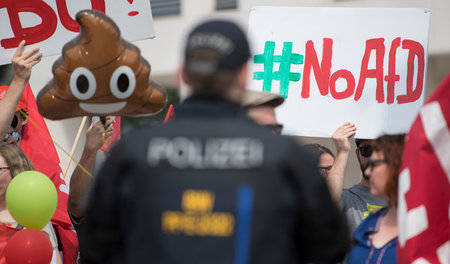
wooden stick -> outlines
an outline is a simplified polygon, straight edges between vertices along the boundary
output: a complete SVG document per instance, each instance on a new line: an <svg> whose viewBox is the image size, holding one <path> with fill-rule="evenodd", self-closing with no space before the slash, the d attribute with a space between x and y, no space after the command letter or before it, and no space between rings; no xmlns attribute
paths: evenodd
<svg viewBox="0 0 450 264"><path fill-rule="evenodd" d="M85 125L87 121L88 116L84 116L82 120L78 131L72 147L68 161L63 173L64 176L67 183L67 175L66 175L72 160L72 158L76 149L77 146L82 132Z"/></svg>

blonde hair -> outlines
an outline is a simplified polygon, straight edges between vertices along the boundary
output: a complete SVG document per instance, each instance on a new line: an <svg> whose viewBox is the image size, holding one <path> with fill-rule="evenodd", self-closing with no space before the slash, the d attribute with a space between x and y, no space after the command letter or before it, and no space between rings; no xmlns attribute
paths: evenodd
<svg viewBox="0 0 450 264"><path fill-rule="evenodd" d="M12 177L13 177L20 173L24 171L34 170L34 167L32 163L25 154L20 148L14 145L5 143L0 143L0 156L2 156L7 164Z"/></svg>

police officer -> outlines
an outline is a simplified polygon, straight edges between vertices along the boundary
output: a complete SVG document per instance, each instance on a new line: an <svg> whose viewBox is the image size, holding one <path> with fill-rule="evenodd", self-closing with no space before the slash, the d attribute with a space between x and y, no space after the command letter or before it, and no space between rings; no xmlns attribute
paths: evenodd
<svg viewBox="0 0 450 264"><path fill-rule="evenodd" d="M144 127L129 133L113 150L97 178L88 204L85 222L79 233L82 263L270 263L335 262L344 254L349 243L345 220L332 200L324 180L316 169L317 160L311 157L291 139L278 136L249 120L240 104L247 80L247 61L250 56L249 45L243 32L232 22L221 20L210 20L199 25L188 35L182 77L192 87L192 95L177 108L174 121L162 126Z"/></svg>

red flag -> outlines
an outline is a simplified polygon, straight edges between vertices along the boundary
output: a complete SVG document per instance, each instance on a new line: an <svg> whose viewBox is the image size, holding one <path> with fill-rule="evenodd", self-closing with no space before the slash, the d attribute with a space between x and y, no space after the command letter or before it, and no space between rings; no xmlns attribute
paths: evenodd
<svg viewBox="0 0 450 264"><path fill-rule="evenodd" d="M404 152L402 171L400 175L399 190L398 219L399 237L398 258L399 263L450 263L450 221L449 217L450 191L450 73L421 109L409 132Z"/></svg>
<svg viewBox="0 0 450 264"><path fill-rule="evenodd" d="M43 118L38 111L37 105L32 91L28 83L23 94L28 104L28 112L29 118L28 122L24 127L22 133L22 138L21 147L24 152L31 160L36 170L48 176L53 182L57 190L58 198L58 202L56 211L51 221L58 232L59 237L62 244L63 256L63 262L66 264L76 263L76 259L78 254L78 240L67 212L68 187L65 182L64 177L59 159L45 122Z"/></svg>
<svg viewBox="0 0 450 264"><path fill-rule="evenodd" d="M173 120L175 116L173 105L171 104L168 109L168 112L167 110L166 116L163 123L167 123Z"/></svg>

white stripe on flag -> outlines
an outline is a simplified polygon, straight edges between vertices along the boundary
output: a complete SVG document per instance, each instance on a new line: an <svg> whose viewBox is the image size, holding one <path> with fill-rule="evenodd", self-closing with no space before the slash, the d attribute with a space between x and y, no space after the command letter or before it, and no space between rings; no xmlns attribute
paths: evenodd
<svg viewBox="0 0 450 264"><path fill-rule="evenodd" d="M410 264L431 264L431 263L427 261L427 260L423 258L418 258L420 259L413 260L415 261Z"/></svg>
<svg viewBox="0 0 450 264"><path fill-rule="evenodd" d="M437 254L438 258L441 263L450 263L450 242L448 241L444 243L437 249Z"/></svg>
<svg viewBox="0 0 450 264"><path fill-rule="evenodd" d="M435 101L427 104L421 109L421 119L424 129L426 135L428 140L432 147L440 163L442 168L446 174L450 183L450 132L445 119L442 112L439 102Z"/></svg>
<svg viewBox="0 0 450 264"><path fill-rule="evenodd" d="M411 178L409 168L405 168L399 175L399 188L398 215L398 219L402 219L404 224L398 226L399 233L398 236L398 240L401 247L405 247L406 241L420 234L425 231L428 227L428 222L426 206L422 204L415 208L408 210L407 206L406 197L406 193L410 190L411 184Z"/></svg>

